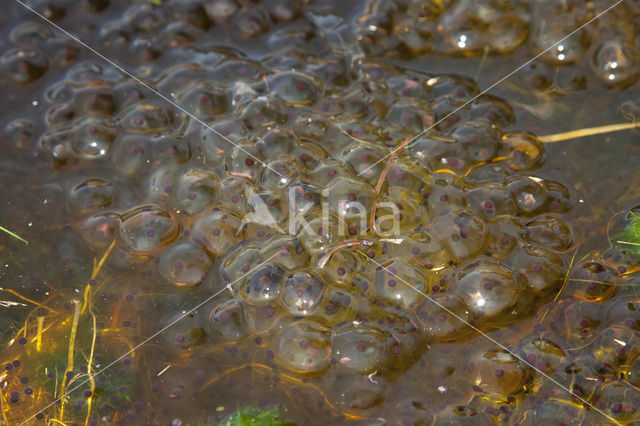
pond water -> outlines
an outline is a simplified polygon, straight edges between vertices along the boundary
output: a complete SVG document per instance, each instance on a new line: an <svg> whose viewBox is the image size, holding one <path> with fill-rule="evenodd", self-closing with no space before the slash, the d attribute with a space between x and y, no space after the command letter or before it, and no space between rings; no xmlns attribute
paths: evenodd
<svg viewBox="0 0 640 426"><path fill-rule="evenodd" d="M640 308L635 287L640 283L640 217L634 208L640 204L640 146L634 125L640 113L638 90L640 5L635 2L575 1L157 0L6 0L0 22L0 123L1 127L0 256L0 424L67 424L216 425L243 409L277 413L281 424L629 424L640 417Z"/></svg>

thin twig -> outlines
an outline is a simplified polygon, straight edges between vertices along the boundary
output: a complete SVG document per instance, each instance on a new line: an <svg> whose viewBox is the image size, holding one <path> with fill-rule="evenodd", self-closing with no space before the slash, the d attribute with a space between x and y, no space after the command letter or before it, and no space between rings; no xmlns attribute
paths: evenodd
<svg viewBox="0 0 640 426"><path fill-rule="evenodd" d="M543 143L552 143L557 142L594 135L619 131L640 127L640 123L631 122L633 123L622 123L588 128L584 128L572 131L542 136L538 136L537 140Z"/></svg>
<svg viewBox="0 0 640 426"><path fill-rule="evenodd" d="M23 300L27 301L35 305L45 309L51 312L58 314L59 313L55 310L46 306L26 297L11 289L7 289L0 287L0 291L5 291L10 293L18 297Z"/></svg>
<svg viewBox="0 0 640 426"><path fill-rule="evenodd" d="M384 168L378 180L375 190L375 196L372 203L370 219L370 231L373 236L376 232L375 225L375 217L377 206L377 202L389 170L394 161L404 149L411 142L411 138L407 137L399 146L399 147L392 152L389 158L386 163Z"/></svg>
<svg viewBox="0 0 640 426"><path fill-rule="evenodd" d="M67 362L67 368L65 374L64 374L60 392L61 398L60 418L63 419L64 417L64 410L65 404L64 391L66 386L67 376L66 372L73 371L74 363L74 355L75 343L80 315L80 303L78 300L74 300L74 313L71 330L69 341L68 353Z"/></svg>
<svg viewBox="0 0 640 426"><path fill-rule="evenodd" d="M29 242L15 233L1 226L0 227L0 231L2 231L8 234L24 243L25 245L29 245Z"/></svg>
<svg viewBox="0 0 640 426"><path fill-rule="evenodd" d="M482 55L481 61L477 70L474 76L474 80L476 80L477 81L483 67L488 56L490 49L489 45L485 45L484 50L483 57Z"/></svg>
<svg viewBox="0 0 640 426"><path fill-rule="evenodd" d="M334 253L344 248L346 248L360 245L361 246L368 247L372 245L372 242L369 240L349 240L341 243L334 247L319 260L318 265L319 268L323 268Z"/></svg>
<svg viewBox="0 0 640 426"><path fill-rule="evenodd" d="M88 373L90 384L91 395L87 401L87 413L85 421L85 426L88 426L90 418L92 405L92 401L94 396L95 388L95 381L93 377L92 370L92 361L94 357L94 351L96 342L97 330L96 318L90 306L89 311L92 318L92 341L90 353L89 358L87 365Z"/></svg>
<svg viewBox="0 0 640 426"><path fill-rule="evenodd" d="M572 257L561 287L560 289L554 298L552 302L553 304L557 301L564 289L568 280L569 275L572 269L572 266L576 256L579 248L577 248ZM540 323L542 323L547 315L551 308L551 306L549 306L543 315L540 321Z"/></svg>

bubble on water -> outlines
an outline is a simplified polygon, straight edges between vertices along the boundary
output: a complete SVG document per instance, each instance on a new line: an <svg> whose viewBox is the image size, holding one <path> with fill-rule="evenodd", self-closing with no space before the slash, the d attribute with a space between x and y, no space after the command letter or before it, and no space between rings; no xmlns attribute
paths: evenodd
<svg viewBox="0 0 640 426"><path fill-rule="evenodd" d="M466 265L457 273L456 282L457 286L471 310L478 315L494 317L513 306L517 301L522 292L521 285L512 271L500 264L487 261L478 261Z"/></svg>
<svg viewBox="0 0 640 426"><path fill-rule="evenodd" d="M274 340L274 348L275 360L284 367L294 372L306 374L318 373L327 368L330 364L331 349L329 335L326 329L315 322L303 320L294 320L283 329Z"/></svg>
<svg viewBox="0 0 640 426"><path fill-rule="evenodd" d="M168 281L180 287L191 287L199 284L206 276L211 266L211 260L207 254L191 242L179 242L165 248L160 254L159 262L157 267L160 275Z"/></svg>
<svg viewBox="0 0 640 426"><path fill-rule="evenodd" d="M289 312L294 315L312 315L318 309L325 292L325 285L318 276L311 272L298 271L288 276L285 281L282 297L282 302Z"/></svg>
<svg viewBox="0 0 640 426"><path fill-rule="evenodd" d="M152 205L135 207L121 215L121 221L119 231L120 240L128 250L136 254L149 254L175 239L178 233L178 227L170 213L163 209Z"/></svg>

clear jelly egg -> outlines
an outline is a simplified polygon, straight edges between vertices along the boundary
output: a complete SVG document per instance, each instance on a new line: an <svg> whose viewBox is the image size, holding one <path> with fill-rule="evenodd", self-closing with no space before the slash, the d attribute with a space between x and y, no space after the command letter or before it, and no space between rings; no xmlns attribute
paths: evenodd
<svg viewBox="0 0 640 426"><path fill-rule="evenodd" d="M211 260L207 254L200 248L191 242L178 242L167 247L161 252L157 266L159 274L168 281L180 287L189 287L196 286L206 278L211 266Z"/></svg>
<svg viewBox="0 0 640 426"><path fill-rule="evenodd" d="M436 341L456 341L470 335L473 331L469 324L473 323L474 317L469 311L468 307L457 295L441 294L434 294L426 298L416 307L415 314L425 331Z"/></svg>
<svg viewBox="0 0 640 426"><path fill-rule="evenodd" d="M330 365L331 347L328 333L326 329L314 322L302 320L295 320L285 326L275 339L273 344L276 361L286 368L294 372L307 374L318 373L326 368Z"/></svg>
<svg viewBox="0 0 640 426"><path fill-rule="evenodd" d="M228 300L217 305L211 312L206 323L207 328L210 334L215 338L221 338L227 341L235 341L249 336L253 328L252 317L251 319L242 303L236 300Z"/></svg>
<svg viewBox="0 0 640 426"><path fill-rule="evenodd" d="M460 260L468 259L482 250L485 244L487 235L485 228L484 222L471 213L460 210L446 213L436 218L433 224L433 230L447 250L455 259Z"/></svg>
<svg viewBox="0 0 640 426"><path fill-rule="evenodd" d="M385 358L385 335L379 330L367 324L352 324L341 328L335 332L332 341L332 355L340 366L346 370L356 372L360 374L367 374L377 371Z"/></svg>
<svg viewBox="0 0 640 426"><path fill-rule="evenodd" d="M318 309L325 290L325 285L317 275L311 272L299 271L288 276L285 281L282 296L282 302L292 315L312 315Z"/></svg>
<svg viewBox="0 0 640 426"><path fill-rule="evenodd" d="M178 227L170 213L165 210L155 206L150 205L137 207L128 211L121 215L121 221L119 231L120 240L127 249L136 254L150 254L162 246L172 241L177 235L178 231Z"/></svg>
<svg viewBox="0 0 640 426"><path fill-rule="evenodd" d="M431 285L427 277L417 269L403 261L379 258L376 265L374 279L377 295L377 299L393 305L401 306L404 309L409 309L414 307L430 290Z"/></svg>
<svg viewBox="0 0 640 426"><path fill-rule="evenodd" d="M277 299L281 293L285 277L285 271L279 265L264 265L254 271L246 281L239 291L246 301L251 304L262 304L270 302Z"/></svg>
<svg viewBox="0 0 640 426"><path fill-rule="evenodd" d="M478 315L493 317L511 307L517 302L522 290L521 285L512 271L500 264L486 261L477 261L466 265L457 273L456 285L471 310Z"/></svg>
<svg viewBox="0 0 640 426"><path fill-rule="evenodd" d="M525 386L530 379L530 374L528 369L513 355L503 349L493 349L488 351L473 361L473 369L472 373L475 378L473 380L474 384L485 392L501 397L505 397L522 392Z"/></svg>

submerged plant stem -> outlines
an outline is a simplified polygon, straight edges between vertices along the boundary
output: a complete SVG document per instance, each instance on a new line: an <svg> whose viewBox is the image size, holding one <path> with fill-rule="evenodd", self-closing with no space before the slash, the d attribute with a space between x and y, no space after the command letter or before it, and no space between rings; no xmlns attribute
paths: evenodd
<svg viewBox="0 0 640 426"><path fill-rule="evenodd" d="M572 131L542 136L538 136L537 138L540 142L547 143L552 143L594 135L608 133L630 129L636 128L640 127L640 122L633 122L631 123L622 123L588 128L584 128Z"/></svg>
<svg viewBox="0 0 640 426"><path fill-rule="evenodd" d="M63 380L60 391L61 404L60 411L60 419L64 419L65 395L65 390L67 382L67 376L66 372L73 371L74 363L74 355L75 343L79 321L80 316L80 312L81 306L79 300L74 300L74 313L69 341L68 353L67 362L67 367L64 375Z"/></svg>
<svg viewBox="0 0 640 426"><path fill-rule="evenodd" d="M30 244L29 243L29 242L15 233L1 226L0 227L0 231L2 231L8 234L24 243L26 245Z"/></svg>

